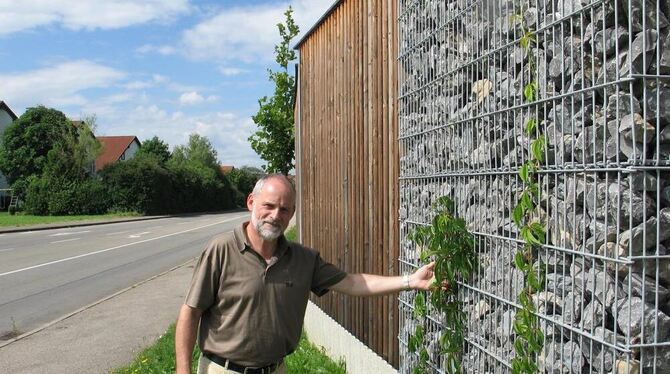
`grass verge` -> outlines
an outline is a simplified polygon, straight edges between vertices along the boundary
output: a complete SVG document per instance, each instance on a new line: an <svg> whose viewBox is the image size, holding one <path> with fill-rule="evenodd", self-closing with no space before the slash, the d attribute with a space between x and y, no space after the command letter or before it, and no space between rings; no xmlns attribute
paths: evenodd
<svg viewBox="0 0 670 374"><path fill-rule="evenodd" d="M63 216L45 216L25 215L21 214L11 215L6 212L0 212L0 227L12 227L45 224L76 221L89 220L100 220L112 218L126 217L141 216L137 213L114 213L102 215L85 215Z"/></svg>
<svg viewBox="0 0 670 374"><path fill-rule="evenodd" d="M297 230L296 226L292 226L285 231L285 235L286 239L290 241L296 242L298 241L297 236Z"/></svg>
<svg viewBox="0 0 670 374"><path fill-rule="evenodd" d="M140 353L130 365L118 369L113 372L116 374L142 374L173 373L175 369L174 342L175 327L173 323L169 328L167 332L159 338L157 342ZM285 361L288 373L321 373L346 374L345 365L343 361L335 362L325 355L322 350L318 349L309 342L304 333L295 352L287 357ZM200 353L196 345L193 355L192 368L192 372L196 373L197 367L197 361Z"/></svg>

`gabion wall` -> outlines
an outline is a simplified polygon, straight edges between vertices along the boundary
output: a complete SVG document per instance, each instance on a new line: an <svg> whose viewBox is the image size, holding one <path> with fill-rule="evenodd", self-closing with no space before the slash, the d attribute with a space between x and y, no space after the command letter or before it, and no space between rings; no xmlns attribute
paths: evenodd
<svg viewBox="0 0 670 374"><path fill-rule="evenodd" d="M522 0L399 0L399 105L401 189L401 271L411 272L418 264L418 248L405 237L416 227L430 222L430 204L444 194L456 202L457 215L464 218L476 237L480 266L474 278L458 286L468 320L462 363L465 373L511 372L515 335L512 327L525 277L513 266L513 257L521 241L510 215L523 188L517 171L529 156L529 141L523 131L528 118L538 118L538 130L547 136L548 149L540 172L541 208L536 213L547 228L546 244L537 254L537 260L546 263L544 290L533 297L546 339L539 367L549 373L670 373L670 254L670 34L670 7L667 0L541 0L526 2ZM401 373L411 372L418 357L407 352L407 341L416 324L412 317L413 292L400 295ZM437 338L443 321L435 312L427 322L431 368L436 372L444 371ZM523 89L536 75L539 99L530 105L524 98ZM535 31L530 54L520 47L522 25Z"/></svg>

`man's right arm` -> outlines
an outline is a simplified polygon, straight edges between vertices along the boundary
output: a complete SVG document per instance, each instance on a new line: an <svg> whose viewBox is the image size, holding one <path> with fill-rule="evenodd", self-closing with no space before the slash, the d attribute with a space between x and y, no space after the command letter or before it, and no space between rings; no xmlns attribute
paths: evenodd
<svg viewBox="0 0 670 374"><path fill-rule="evenodd" d="M202 311L184 304L180 310L176 326L175 344L176 358L176 373L179 374L191 373L191 360L197 333L198 326Z"/></svg>

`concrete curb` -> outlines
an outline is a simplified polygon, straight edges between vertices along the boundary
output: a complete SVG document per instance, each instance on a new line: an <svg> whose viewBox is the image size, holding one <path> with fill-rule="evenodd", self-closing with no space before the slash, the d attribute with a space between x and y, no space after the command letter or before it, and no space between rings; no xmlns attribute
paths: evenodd
<svg viewBox="0 0 670 374"><path fill-rule="evenodd" d="M182 267L187 266L194 261L194 258L184 263L176 266L168 270L144 280L136 283L113 294L105 297L65 315L49 322L37 328L13 338L7 341L0 343L0 349L22 339L26 338L54 325L62 321L72 317L93 307L118 296L135 288L155 279L165 275Z"/></svg>

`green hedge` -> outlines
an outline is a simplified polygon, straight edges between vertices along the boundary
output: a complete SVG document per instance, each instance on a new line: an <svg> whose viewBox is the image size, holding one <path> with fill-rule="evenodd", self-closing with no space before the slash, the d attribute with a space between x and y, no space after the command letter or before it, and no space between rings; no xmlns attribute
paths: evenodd
<svg viewBox="0 0 670 374"><path fill-rule="evenodd" d="M90 215L106 213L109 209L109 201L107 191L101 180L90 179L79 181L67 181L50 179L46 177L36 178L32 177L29 182L24 209L27 213L38 215Z"/></svg>
<svg viewBox="0 0 670 374"><path fill-rule="evenodd" d="M162 165L153 158L142 157L108 165L100 173L100 178L91 178L80 180L66 177L60 178L46 175L29 178L25 201L23 208L27 213L37 215L63 215L100 214L108 212L136 212L149 215L223 210L235 207L235 201L238 193L224 176L208 167L195 163L169 163Z"/></svg>
<svg viewBox="0 0 670 374"><path fill-rule="evenodd" d="M150 158L139 158L113 164L100 171L103 183L107 188L111 203L111 209L118 211L134 211L146 214L156 214L210 211L228 209L234 207L234 190L224 176L211 169L201 165L192 163L168 163L165 167Z"/></svg>

